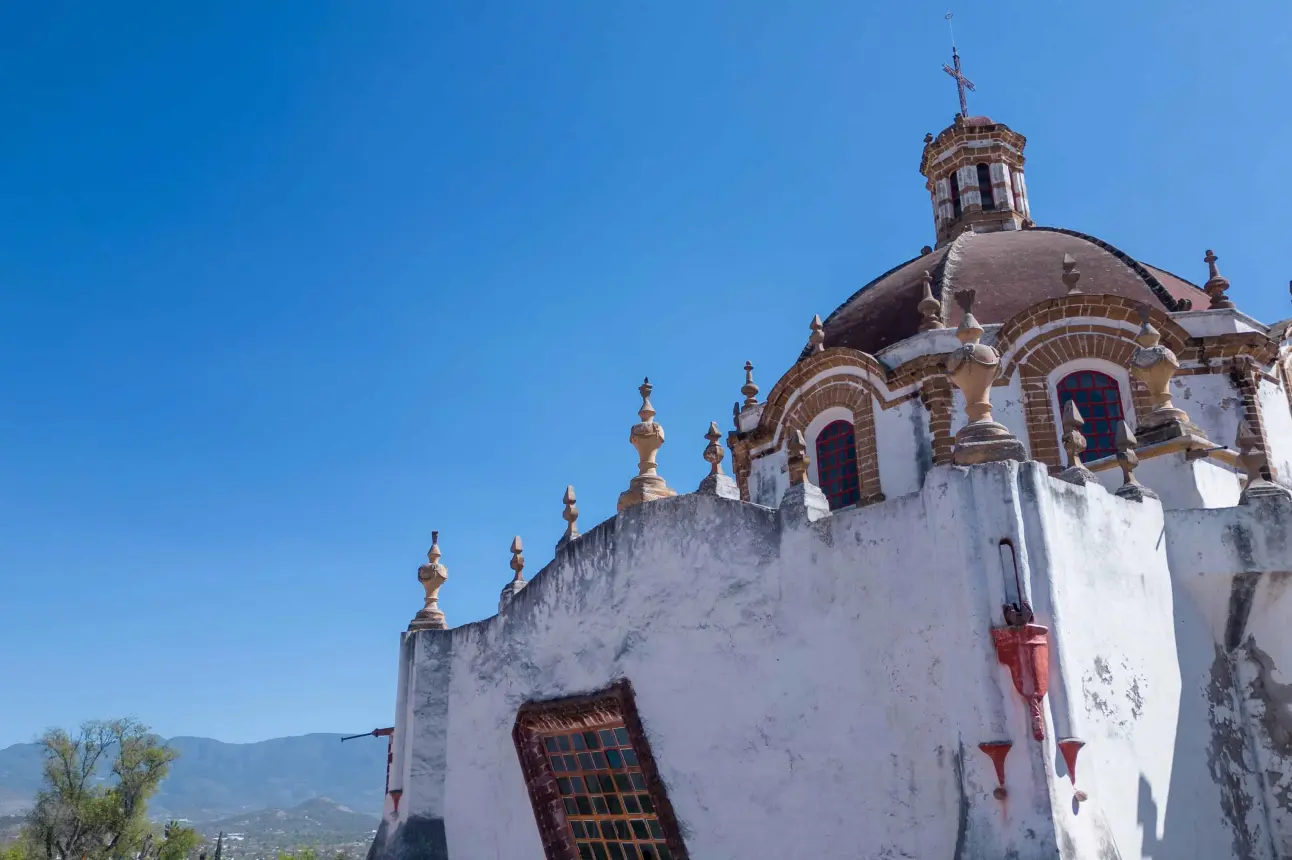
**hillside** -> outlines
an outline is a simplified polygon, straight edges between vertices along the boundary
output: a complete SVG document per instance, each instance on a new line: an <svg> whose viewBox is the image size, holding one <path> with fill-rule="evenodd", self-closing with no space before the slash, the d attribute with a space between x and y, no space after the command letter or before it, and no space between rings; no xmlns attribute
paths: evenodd
<svg viewBox="0 0 1292 860"><path fill-rule="evenodd" d="M380 815L385 779L386 742L382 739L360 738L343 744L336 734L313 734L246 744L231 744L205 738L175 737L168 742L181 754L150 806L155 817L171 817L206 822L268 808L289 811L314 798L327 797L339 805L360 814ZM19 744L0 750L0 815L15 814L29 805L41 781L41 758L36 744Z"/></svg>
<svg viewBox="0 0 1292 860"><path fill-rule="evenodd" d="M219 833L224 833L225 843L224 857L273 857L278 851L299 846L324 846L330 854L341 850L350 856L362 856L371 842L379 822L379 816L360 813L346 806L324 798L315 798L290 809L268 809L227 818L201 825L198 830L213 841Z"/></svg>

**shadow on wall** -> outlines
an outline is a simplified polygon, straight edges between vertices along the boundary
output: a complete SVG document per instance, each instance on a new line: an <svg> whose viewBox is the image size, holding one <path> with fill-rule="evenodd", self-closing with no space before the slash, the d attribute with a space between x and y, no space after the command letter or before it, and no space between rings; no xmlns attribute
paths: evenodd
<svg viewBox="0 0 1292 860"><path fill-rule="evenodd" d="M1140 774L1137 807L1137 819L1142 829L1141 857L1166 858L1174 855L1161 853L1162 843L1157 839L1158 823L1158 805L1153 795L1152 788L1143 774Z"/></svg>

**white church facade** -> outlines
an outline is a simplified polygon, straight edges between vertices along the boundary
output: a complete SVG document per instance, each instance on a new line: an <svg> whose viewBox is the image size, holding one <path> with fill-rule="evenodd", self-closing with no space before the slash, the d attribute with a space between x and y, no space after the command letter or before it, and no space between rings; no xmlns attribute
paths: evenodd
<svg viewBox="0 0 1292 860"><path fill-rule="evenodd" d="M449 628L437 600L447 575L437 538L419 574L427 599L401 640L392 757L384 818L370 860L752 860L788 858L963 860L1292 858L1292 324L1259 322L1236 308L1213 252L1203 287L1134 259L1099 238L1033 224L1024 177L1024 138L1001 123L964 114L925 144L921 166L933 208L936 244L868 284L812 328L805 351L762 399L749 365L730 433L709 430L711 473L694 493L670 486L655 461L664 438L645 383L632 441L642 461L613 518L580 533L573 490L565 494L567 530L549 564L526 582L520 541L495 617Z"/></svg>

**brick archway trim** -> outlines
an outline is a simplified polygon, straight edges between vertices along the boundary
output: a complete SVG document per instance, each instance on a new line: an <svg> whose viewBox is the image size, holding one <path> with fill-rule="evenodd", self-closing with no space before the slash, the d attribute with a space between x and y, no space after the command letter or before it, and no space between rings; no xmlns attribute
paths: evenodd
<svg viewBox="0 0 1292 860"><path fill-rule="evenodd" d="M1030 351L1038 338L1025 339L1033 330L1049 324L1066 323L1060 331L1079 331L1082 326L1099 326L1087 321L1102 319L1114 323L1129 324L1132 328L1105 326L1107 330L1122 333L1131 340L1139 326L1139 310L1141 304L1119 296L1091 294L1082 294L1045 300L1033 305L1006 321L995 334L993 345L1001 354L1008 376L1019 362L1017 353ZM1149 305L1150 322L1160 332L1162 345L1172 350L1182 362L1193 360L1196 349L1188 332L1159 308Z"/></svg>

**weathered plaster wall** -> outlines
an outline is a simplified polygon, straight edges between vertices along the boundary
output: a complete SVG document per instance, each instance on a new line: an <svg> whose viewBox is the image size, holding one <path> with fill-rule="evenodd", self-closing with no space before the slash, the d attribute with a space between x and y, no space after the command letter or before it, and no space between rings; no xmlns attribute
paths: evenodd
<svg viewBox="0 0 1292 860"><path fill-rule="evenodd" d="M1288 584L1292 574L1292 502L1267 502L1216 510L1167 512L1165 534L1173 578L1196 611L1214 649L1207 672L1200 674L1211 725L1206 753L1224 800L1222 808L1229 817L1247 821L1249 834L1245 842L1236 838L1233 856L1280 857L1292 856L1292 684L1287 672L1292 665L1292 591Z"/></svg>
<svg viewBox="0 0 1292 860"><path fill-rule="evenodd" d="M886 410L875 403L874 416L881 491L890 499L918 491L924 474L932 465L932 438L928 428L927 414L918 399L911 399Z"/></svg>
<svg viewBox="0 0 1292 860"><path fill-rule="evenodd" d="M1258 392L1262 419L1265 429L1270 462L1280 483L1292 486L1292 414L1289 410L1289 401L1281 386L1263 379L1259 382Z"/></svg>
<svg viewBox="0 0 1292 860"><path fill-rule="evenodd" d="M1225 464L1210 458L1189 461L1183 451L1153 456L1141 452L1140 466L1134 471L1136 479L1159 495L1162 507L1168 510L1195 508L1209 508L1230 507L1238 503L1241 487L1237 474ZM1114 466L1095 473L1102 486L1111 493L1123 484L1122 470Z"/></svg>
<svg viewBox="0 0 1292 860"><path fill-rule="evenodd" d="M1025 405L1020 373L1016 373L1009 378L1006 385L993 387L990 391L994 419L1008 428L1012 434L1022 442L1025 450L1030 452L1030 442L1027 427Z"/></svg>
<svg viewBox="0 0 1292 860"><path fill-rule="evenodd" d="M1218 445L1233 447L1242 410L1241 398L1225 373L1214 373L1174 377L1171 384L1173 402L1175 406L1185 411L1193 423L1202 430L1207 438Z"/></svg>
<svg viewBox="0 0 1292 860"><path fill-rule="evenodd" d="M1038 463L933 469L920 492L804 525L755 505L693 495L638 506L586 533L534 579L498 617L443 633L422 632L408 693L412 727L405 749L408 788L386 856L398 857L402 833L442 817L448 856L455 859L540 856L538 834L510 734L517 709L526 701L596 691L621 676L632 679L645 729L693 858L808 856L998 858L1110 857L1215 858L1234 842L1203 740L1214 736L1202 692L1182 693L1175 648L1211 663L1208 627L1199 614L1191 626L1173 619L1160 507L1054 481ZM1025 707L991 646L990 629L1001 624L1000 604L1019 597L1018 583L1054 636L1047 740L1032 741ZM1078 764L1078 782L1092 797L1077 809L1053 741L1075 733L1089 741ZM976 744L1005 738L1016 744L1006 765L1007 800L992 798L997 777ZM1000 555L1000 539L1015 541L1018 573Z"/></svg>
<svg viewBox="0 0 1292 860"><path fill-rule="evenodd" d="M1077 737L1087 742L1077 758L1076 783L1090 798L1077 805L1065 763L1052 743L1047 745L1047 763L1057 778L1052 788L1064 840L1078 850L1072 857L1228 857L1232 835L1222 822L1219 793L1211 779L1203 751L1180 733L1179 723L1205 720L1205 707L1195 698L1182 703L1177 636L1192 640L1182 645L1211 651L1204 628L1177 631L1167 557L1160 541L1164 514L1158 503L1124 501L1095 486L1079 487L1053 481L1033 504L1024 504L1032 565L1051 570L1050 590L1035 597L1038 612L1052 616L1054 661L1051 691L1055 738ZM1167 808L1185 813L1168 832Z"/></svg>
<svg viewBox="0 0 1292 860"><path fill-rule="evenodd" d="M751 463L750 486L750 502L770 508L778 507L780 499L789 485L786 450L782 448L755 460Z"/></svg>

